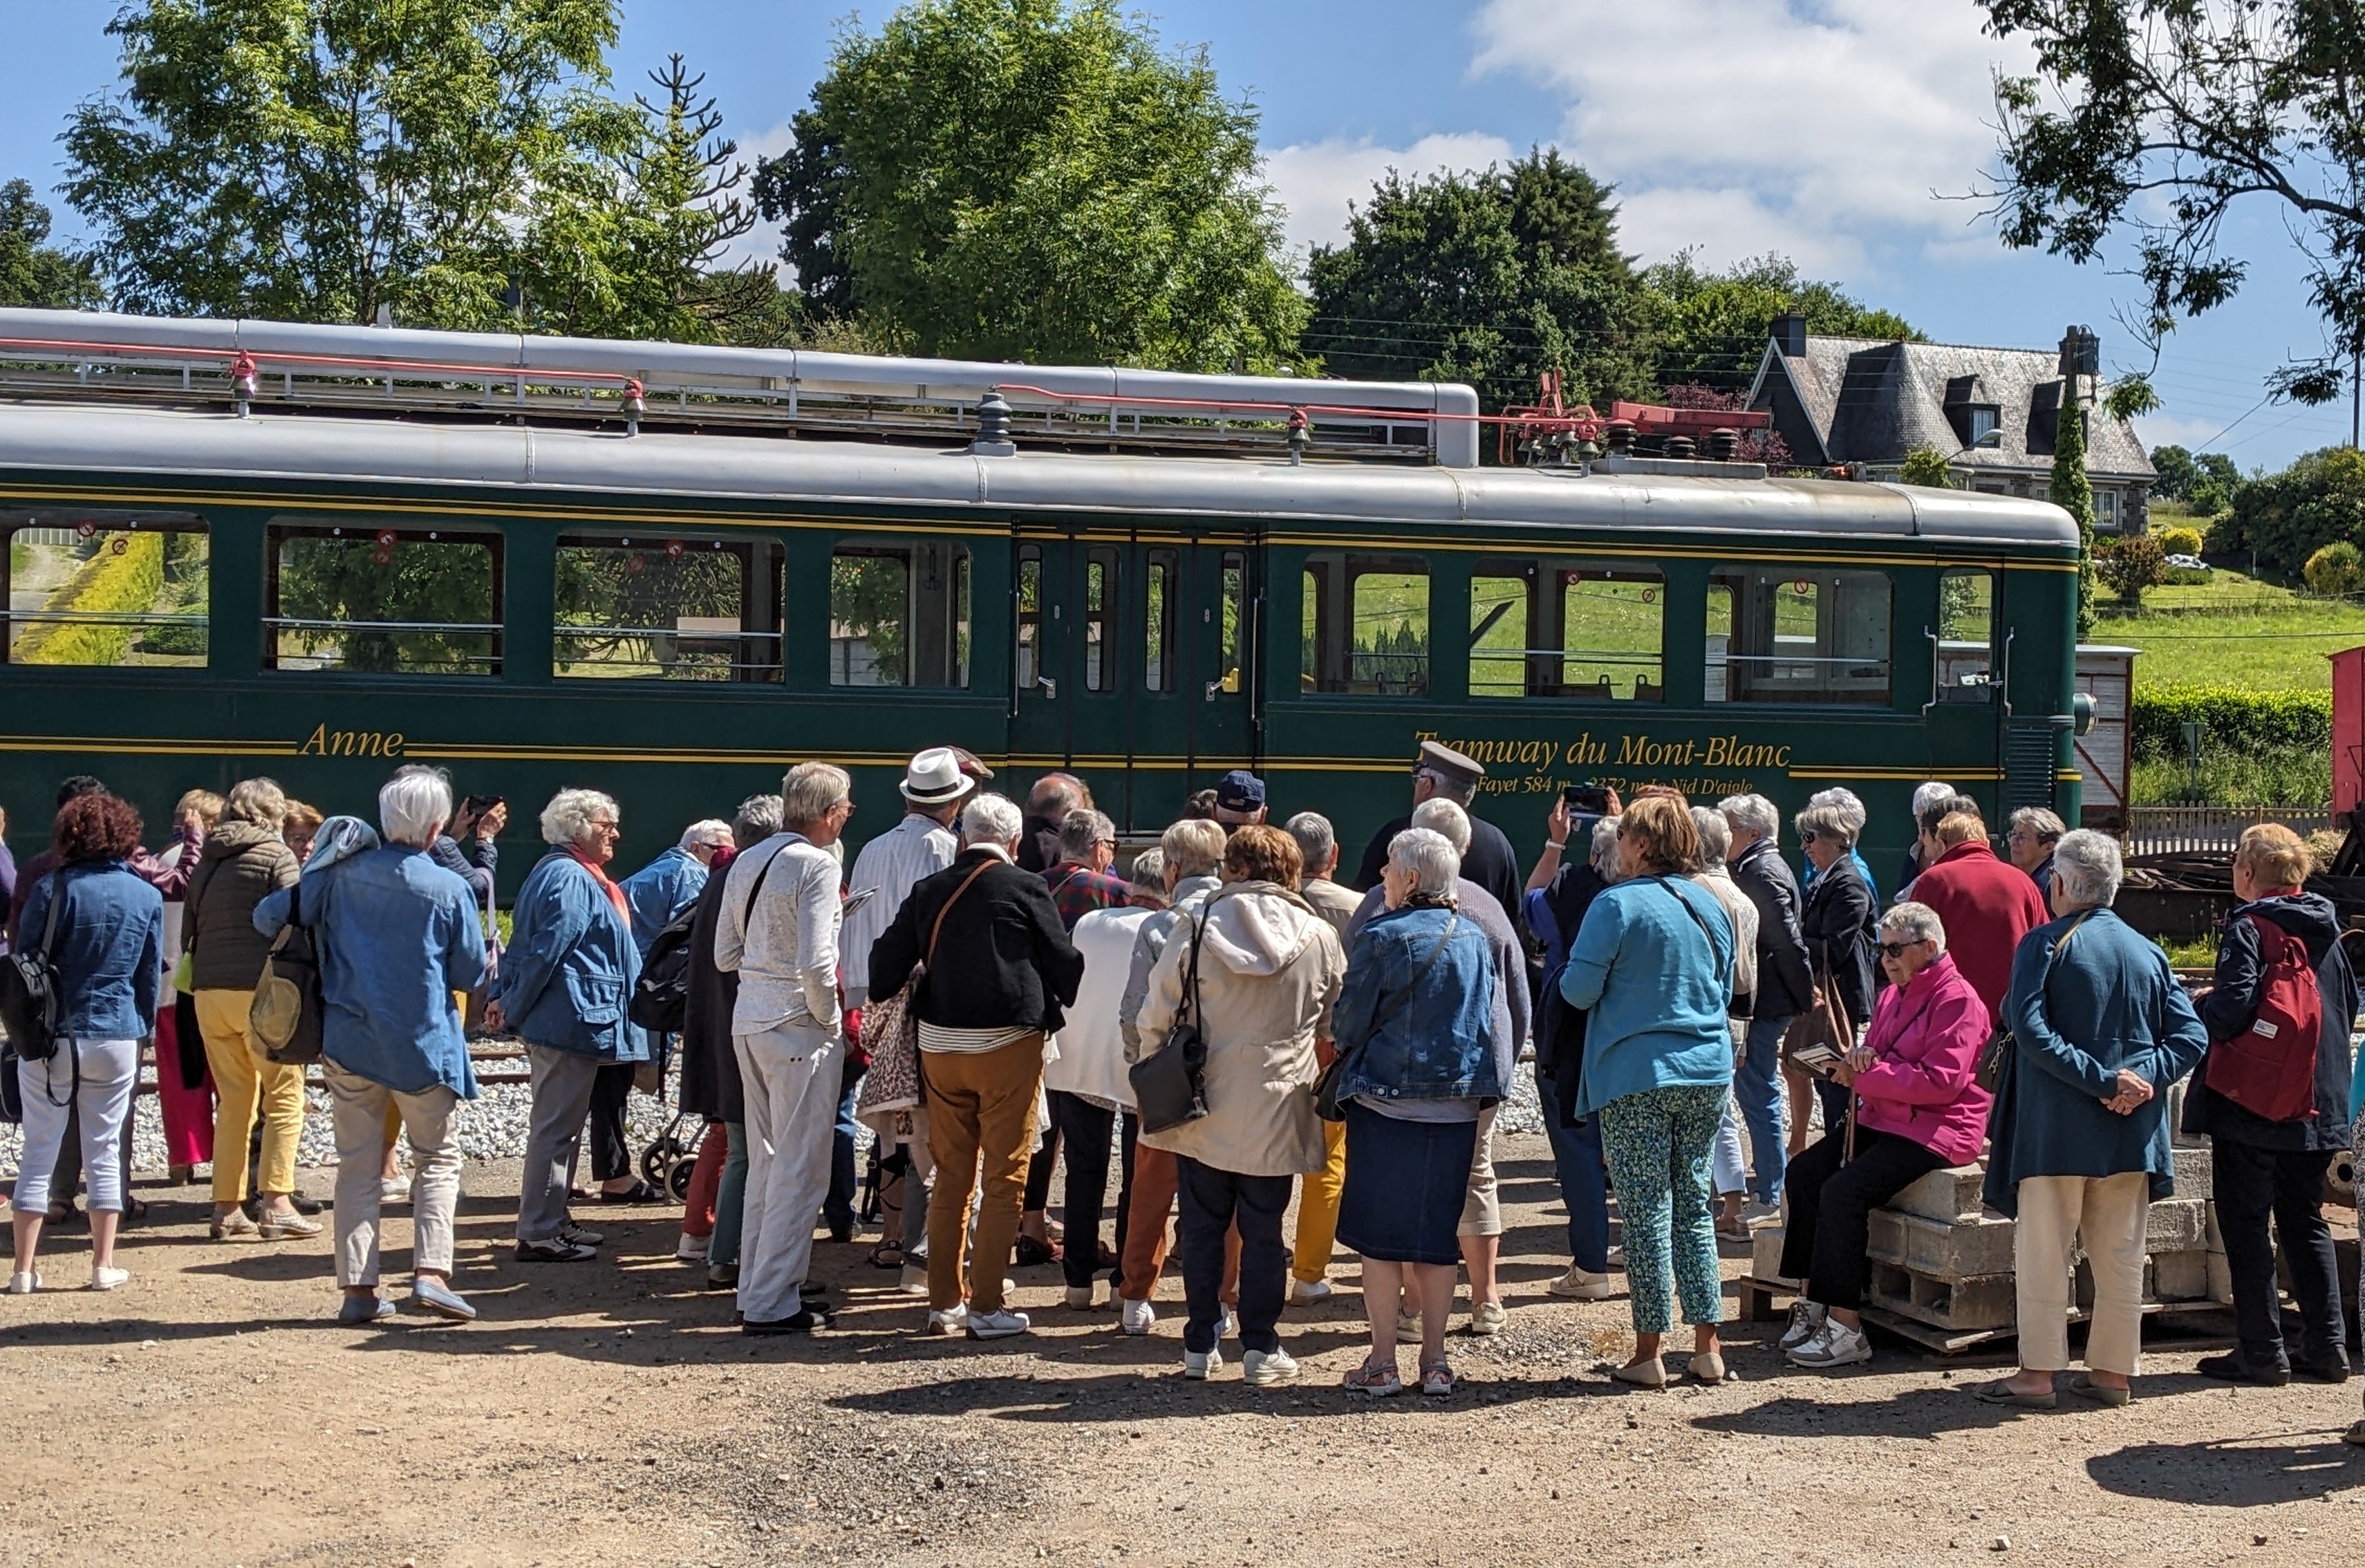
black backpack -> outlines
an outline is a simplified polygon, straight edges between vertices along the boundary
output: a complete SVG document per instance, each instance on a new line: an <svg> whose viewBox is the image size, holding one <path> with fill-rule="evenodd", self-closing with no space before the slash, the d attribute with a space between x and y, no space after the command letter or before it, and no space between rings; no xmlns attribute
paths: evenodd
<svg viewBox="0 0 2365 1568"><path fill-rule="evenodd" d="M628 1009L630 1022L652 1031L677 1035L684 1029L690 981L691 935L701 901L694 901L658 933L644 958Z"/></svg>
<svg viewBox="0 0 2365 1568"><path fill-rule="evenodd" d="M55 1053L63 1022L62 987L52 957L66 892L62 869L49 877L50 897L39 949L0 956L0 1027L6 1027L9 1054L32 1061L48 1061Z"/></svg>

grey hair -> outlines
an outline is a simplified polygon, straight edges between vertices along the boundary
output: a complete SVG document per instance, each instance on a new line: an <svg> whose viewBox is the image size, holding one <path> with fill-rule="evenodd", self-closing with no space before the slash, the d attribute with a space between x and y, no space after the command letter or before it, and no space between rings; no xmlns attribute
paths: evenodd
<svg viewBox="0 0 2365 1568"><path fill-rule="evenodd" d="M287 813L287 800L281 787L267 776L241 780L230 790L221 811L224 820L248 822L267 827L275 832L283 825Z"/></svg>
<svg viewBox="0 0 2365 1568"><path fill-rule="evenodd" d="M1587 861L1605 883L1614 883L1622 878L1622 864L1619 848L1620 817L1608 816L1594 823Z"/></svg>
<svg viewBox="0 0 2365 1568"><path fill-rule="evenodd" d="M1205 818L1192 818L1171 823L1161 834L1160 846L1169 868L1181 879L1215 874L1220 868L1228 839L1221 824Z"/></svg>
<svg viewBox="0 0 2365 1568"><path fill-rule="evenodd" d="M1136 896L1155 896L1162 904L1167 897L1164 877L1165 859L1162 850L1153 846L1137 854L1129 871L1129 886Z"/></svg>
<svg viewBox="0 0 2365 1568"><path fill-rule="evenodd" d="M1730 828L1721 813L1708 807L1695 805L1689 810L1700 839L1704 869L1713 869L1725 864L1730 851Z"/></svg>
<svg viewBox="0 0 2365 1568"><path fill-rule="evenodd" d="M1718 809L1732 825L1770 841L1778 839L1780 822L1778 810L1770 800L1761 794L1746 793L1724 798L1719 802Z"/></svg>
<svg viewBox="0 0 2365 1568"><path fill-rule="evenodd" d="M1424 767L1418 770L1419 776L1429 778L1432 786L1432 798L1440 798L1465 806L1474 799L1477 790L1477 780L1450 776L1438 770Z"/></svg>
<svg viewBox="0 0 2365 1568"><path fill-rule="evenodd" d="M1911 800L1911 810L1916 822L1930 808L1957 793L1954 787L1941 781L1933 780L1922 783L1915 789Z"/></svg>
<svg viewBox="0 0 2365 1568"><path fill-rule="evenodd" d="M1472 834L1470 818L1465 809L1455 801L1440 797L1434 797L1413 809L1409 826L1438 832L1453 846L1457 858L1467 854Z"/></svg>
<svg viewBox="0 0 2365 1568"><path fill-rule="evenodd" d="M1820 795L1794 818L1794 827L1802 839L1809 834L1837 839L1845 846L1854 847L1863 825L1863 818L1840 803L1823 801Z"/></svg>
<svg viewBox="0 0 2365 1568"><path fill-rule="evenodd" d="M1452 893L1460 873L1460 857L1444 834L1430 829L1413 827L1400 832L1389 842L1388 866L1413 878L1415 891L1434 897Z"/></svg>
<svg viewBox="0 0 2365 1568"><path fill-rule="evenodd" d="M418 848L428 848L452 813L453 797L448 780L438 771L404 769L380 789L378 801L381 830L387 840ZM281 801L281 818L286 814L284 795Z"/></svg>
<svg viewBox="0 0 2365 1568"><path fill-rule="evenodd" d="M760 794L748 797L738 805L733 827L734 838L741 846L752 846L780 831L782 820L782 798L776 794Z"/></svg>
<svg viewBox="0 0 2365 1568"><path fill-rule="evenodd" d="M1881 916L1879 930L1898 932L1910 941L1932 941L1937 953L1945 953L1946 946L1946 935L1943 923L1937 912L1930 906L1917 902L1907 901L1895 904Z"/></svg>
<svg viewBox="0 0 2365 1568"><path fill-rule="evenodd" d="M734 843L732 825L718 819L703 819L689 825L684 832L678 846L685 849L702 845L717 846Z"/></svg>
<svg viewBox="0 0 2365 1568"><path fill-rule="evenodd" d="M1847 840L1852 844L1860 836L1868 822L1868 813L1861 799L1849 790L1836 787L1811 794L1807 804L1810 810L1820 807L1830 807L1840 812L1842 820L1851 823Z"/></svg>
<svg viewBox="0 0 2365 1568"><path fill-rule="evenodd" d="M612 797L593 790L570 788L559 790L544 808L540 819L540 827L544 842L557 846L577 843L588 833L593 817L602 812L621 823L621 810ZM449 786L439 781L446 802L444 810L448 816ZM381 811L385 810L382 791Z"/></svg>
<svg viewBox="0 0 2365 1568"><path fill-rule="evenodd" d="M2066 833L2054 850L2054 879L2071 908L2108 907L2113 902L2123 879L2123 861L2118 845L2107 835L2081 828Z"/></svg>
<svg viewBox="0 0 2365 1568"><path fill-rule="evenodd" d="M1018 840L1024 830L1024 816L1018 805L998 793L980 792L965 805L958 819L960 842L964 847L988 844L1005 848Z"/></svg>
<svg viewBox="0 0 2365 1568"><path fill-rule="evenodd" d="M1059 823L1059 838L1061 856L1071 860L1082 860L1091 855L1096 845L1116 837L1113 821L1106 814L1092 809L1077 808L1067 812Z"/></svg>
<svg viewBox="0 0 2365 1568"><path fill-rule="evenodd" d="M2008 830L2027 829L2042 842L2056 843L2068 831L2066 823L2057 813L2043 807L2023 807L2012 812L2008 824Z"/></svg>
<svg viewBox="0 0 2365 1568"><path fill-rule="evenodd" d="M1312 877L1327 863L1337 847L1336 831L1330 821L1320 813L1309 811L1299 813L1287 821L1284 828L1300 849L1304 876Z"/></svg>
<svg viewBox="0 0 2365 1568"><path fill-rule="evenodd" d="M805 762L790 768L783 778L781 795L784 824L815 823L841 803L850 799L851 777L843 769L824 762Z"/></svg>

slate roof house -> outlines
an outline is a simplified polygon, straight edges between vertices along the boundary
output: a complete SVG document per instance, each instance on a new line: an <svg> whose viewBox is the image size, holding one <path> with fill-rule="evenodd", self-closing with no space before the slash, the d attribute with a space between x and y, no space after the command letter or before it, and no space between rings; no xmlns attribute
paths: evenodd
<svg viewBox="0 0 2365 1568"><path fill-rule="evenodd" d="M1772 411L1774 425L1800 465L1862 463L1872 478L1893 478L1909 452L1926 446L1947 455L1960 487L1981 491L2042 498L2048 489L2067 353L2074 353L2079 334L2074 332L2059 351L1989 348L1808 335L1803 317L1794 314L1777 319L1750 394L1750 408ZM2100 408L2101 378L2080 375L2089 401L2087 464L2100 532L2133 532L2145 527L2149 489L2158 476L2133 429ZM2093 339L2085 333L2086 364L2092 364Z"/></svg>

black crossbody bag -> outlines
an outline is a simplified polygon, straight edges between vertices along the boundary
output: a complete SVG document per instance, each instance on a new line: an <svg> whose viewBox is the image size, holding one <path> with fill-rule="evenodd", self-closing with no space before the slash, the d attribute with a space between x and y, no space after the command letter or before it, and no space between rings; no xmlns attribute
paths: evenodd
<svg viewBox="0 0 2365 1568"><path fill-rule="evenodd" d="M49 875L50 899L41 943L35 952L13 952L0 957L0 1026L6 1030L9 1054L29 1061L48 1061L55 1053L63 1019L62 988L53 956L66 890L62 869Z"/></svg>
<svg viewBox="0 0 2365 1568"><path fill-rule="evenodd" d="M1205 909L1198 919L1191 919L1191 946L1183 991L1184 1011L1169 1030L1161 1048L1134 1064L1128 1070L1128 1081L1135 1096L1141 1132L1157 1134L1206 1116L1204 1075L1207 1047L1199 1022L1199 959Z"/></svg>

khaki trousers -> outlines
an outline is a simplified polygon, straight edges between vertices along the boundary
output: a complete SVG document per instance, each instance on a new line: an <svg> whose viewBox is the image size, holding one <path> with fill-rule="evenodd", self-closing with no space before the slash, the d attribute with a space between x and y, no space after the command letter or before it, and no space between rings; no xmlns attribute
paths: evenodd
<svg viewBox="0 0 2365 1568"><path fill-rule="evenodd" d="M2073 1246L2082 1245L2094 1276L2095 1294L2085 1361L2089 1369L2131 1376L2137 1372L2149 1174L2135 1170L2103 1178L2066 1176L2024 1178L2016 1187L2019 1209L2014 1241L2020 1362L2030 1371L2060 1371L2068 1368L2068 1319L2071 1303Z"/></svg>
<svg viewBox="0 0 2365 1568"><path fill-rule="evenodd" d="M302 1067L272 1063L249 1037L249 1015L252 1002L252 990L207 989L195 992L194 1002L206 1054L219 1094L213 1138L212 1198L218 1205L236 1204L247 1198L247 1147L258 1113L264 1126L256 1182L264 1194L292 1193L296 1189L296 1159L305 1110L305 1075Z"/></svg>
<svg viewBox="0 0 2365 1568"><path fill-rule="evenodd" d="M330 1098L339 1158L333 1214L338 1284L344 1287L379 1284L382 1228L380 1162L384 1151L383 1125L390 1114L408 1130L415 1169L412 1186L413 1271L450 1276L454 1259L454 1222L464 1162L450 1126L459 1099L454 1090L439 1084L415 1093L401 1093L325 1061L322 1077Z"/></svg>
<svg viewBox="0 0 2365 1568"><path fill-rule="evenodd" d="M1003 1305L1003 1283L1017 1234L1028 1162L1036 1137L1034 1114L1043 1067L1044 1036L1038 1032L983 1052L927 1052L921 1062L928 1124L929 1151L936 1170L928 1213L928 1286L931 1310L947 1311L966 1301L978 1313L1000 1311ZM974 1268L964 1258L971 1199L981 1184L982 1194L976 1224Z"/></svg>

